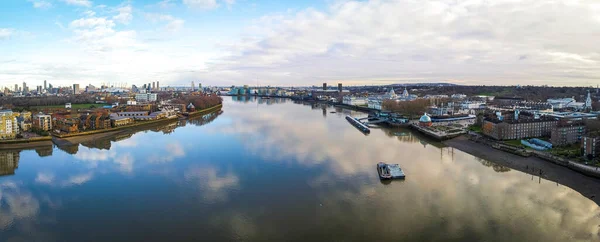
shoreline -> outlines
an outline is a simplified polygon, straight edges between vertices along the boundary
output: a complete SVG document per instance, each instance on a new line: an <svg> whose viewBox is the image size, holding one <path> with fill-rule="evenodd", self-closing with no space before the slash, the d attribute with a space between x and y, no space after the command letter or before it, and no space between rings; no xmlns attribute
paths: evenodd
<svg viewBox="0 0 600 242"><path fill-rule="evenodd" d="M165 123L169 121L175 121L180 120L178 116L175 117L162 119L137 123L130 125L107 129L82 132L64 135L58 135L51 132L51 135L40 138L31 139L7 140L0 141L0 150L7 149L36 148L51 145L64 145L70 143L81 143L78 141L105 137L130 131L136 132L137 129L159 124ZM188 119L199 114L213 111L222 108L222 103L215 106L194 112L184 119Z"/></svg>
<svg viewBox="0 0 600 242"><path fill-rule="evenodd" d="M570 169L567 167L558 165L534 156L528 157L524 157L492 148L484 144L473 142L463 135L452 139L442 142L447 145L477 157L491 161L499 165L503 166L525 173L542 178L549 181L555 182L572 189L578 192L600 205L600 179L589 176Z"/></svg>

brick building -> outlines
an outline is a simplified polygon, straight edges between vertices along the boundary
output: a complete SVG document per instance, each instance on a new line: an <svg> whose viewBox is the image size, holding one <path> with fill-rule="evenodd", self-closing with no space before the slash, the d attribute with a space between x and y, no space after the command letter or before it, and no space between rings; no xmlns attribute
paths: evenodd
<svg viewBox="0 0 600 242"><path fill-rule="evenodd" d="M584 121L560 120L555 127L552 128L551 133L551 142L553 146L564 146L576 143L580 141L586 132L586 127Z"/></svg>
<svg viewBox="0 0 600 242"><path fill-rule="evenodd" d="M528 113L519 113L518 110L514 112L496 113L487 117L483 120L482 130L485 135L497 140L509 140L529 138L548 136L550 136L552 128L556 126L558 122L555 118L541 117Z"/></svg>

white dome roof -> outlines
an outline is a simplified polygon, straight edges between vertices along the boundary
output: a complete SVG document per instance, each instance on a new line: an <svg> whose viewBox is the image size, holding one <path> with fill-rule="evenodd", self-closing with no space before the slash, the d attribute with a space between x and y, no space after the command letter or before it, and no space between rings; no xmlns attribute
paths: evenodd
<svg viewBox="0 0 600 242"><path fill-rule="evenodd" d="M428 114L424 114L419 120L419 122L427 123L431 122L431 118L428 116L426 115Z"/></svg>

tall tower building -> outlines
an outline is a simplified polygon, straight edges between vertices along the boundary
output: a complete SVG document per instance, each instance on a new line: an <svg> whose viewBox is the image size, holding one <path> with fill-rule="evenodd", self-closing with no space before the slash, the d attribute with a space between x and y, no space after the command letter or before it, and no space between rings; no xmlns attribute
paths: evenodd
<svg viewBox="0 0 600 242"><path fill-rule="evenodd" d="M17 89L19 89L18 84L15 84L14 86L14 90L12 91L16 92L20 91Z"/></svg>
<svg viewBox="0 0 600 242"><path fill-rule="evenodd" d="M327 90L327 83L323 83L323 89L324 91Z"/></svg>
<svg viewBox="0 0 600 242"><path fill-rule="evenodd" d="M79 84L73 84L73 94L79 94L80 92L80 88Z"/></svg>
<svg viewBox="0 0 600 242"><path fill-rule="evenodd" d="M47 90L47 82L48 81L44 80L44 84L43 89L46 90Z"/></svg>
<svg viewBox="0 0 600 242"><path fill-rule="evenodd" d="M194 81L191 81L191 91L194 91L195 90L195 86Z"/></svg>
<svg viewBox="0 0 600 242"><path fill-rule="evenodd" d="M585 108L587 109L591 109L592 107L592 101L589 90L588 91L587 97L585 103Z"/></svg>
<svg viewBox="0 0 600 242"><path fill-rule="evenodd" d="M27 87L26 82L23 82L23 88L22 89L23 93L27 93L28 92L28 88Z"/></svg>
<svg viewBox="0 0 600 242"><path fill-rule="evenodd" d="M342 90L342 83L338 83L338 90L341 94Z"/></svg>
<svg viewBox="0 0 600 242"><path fill-rule="evenodd" d="M154 82L152 82L152 90L156 90L156 83Z"/></svg>
<svg viewBox="0 0 600 242"><path fill-rule="evenodd" d="M159 91L160 90L159 81L156 81L156 90Z"/></svg>

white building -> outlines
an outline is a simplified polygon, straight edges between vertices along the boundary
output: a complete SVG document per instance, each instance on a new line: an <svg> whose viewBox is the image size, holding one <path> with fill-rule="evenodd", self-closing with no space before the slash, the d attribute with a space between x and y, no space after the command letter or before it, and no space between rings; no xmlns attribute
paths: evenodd
<svg viewBox="0 0 600 242"><path fill-rule="evenodd" d="M547 102L553 106L553 108L559 109L568 107L571 104L576 103L576 100L573 98L556 98L554 99L547 99Z"/></svg>
<svg viewBox="0 0 600 242"><path fill-rule="evenodd" d="M72 104L70 103L66 103L65 106L66 109L71 109L72 108Z"/></svg>
<svg viewBox="0 0 600 242"><path fill-rule="evenodd" d="M128 100L127 103L127 105L137 105L137 102L134 100Z"/></svg>
<svg viewBox="0 0 600 242"><path fill-rule="evenodd" d="M426 95L422 98L427 99L440 99L449 98L449 96L447 95Z"/></svg>
<svg viewBox="0 0 600 242"><path fill-rule="evenodd" d="M467 98L467 95L463 94L455 94L451 95L451 98L456 99L462 99Z"/></svg>
<svg viewBox="0 0 600 242"><path fill-rule="evenodd" d="M375 97L373 98L368 98L368 105L367 103L368 108L370 108L378 110L382 110L382 108L383 100L379 97Z"/></svg>
<svg viewBox="0 0 600 242"><path fill-rule="evenodd" d="M485 102L477 101L465 101L461 103L460 106L461 109L477 109L481 108L486 104Z"/></svg>
<svg viewBox="0 0 600 242"><path fill-rule="evenodd" d="M138 94L136 94L135 99L139 102L153 102L157 101L157 94L155 93L143 93L145 94L140 93Z"/></svg>
<svg viewBox="0 0 600 242"><path fill-rule="evenodd" d="M363 97L358 97L346 95L346 96L343 97L343 103L347 105L362 106L366 106L368 101L367 98Z"/></svg>

